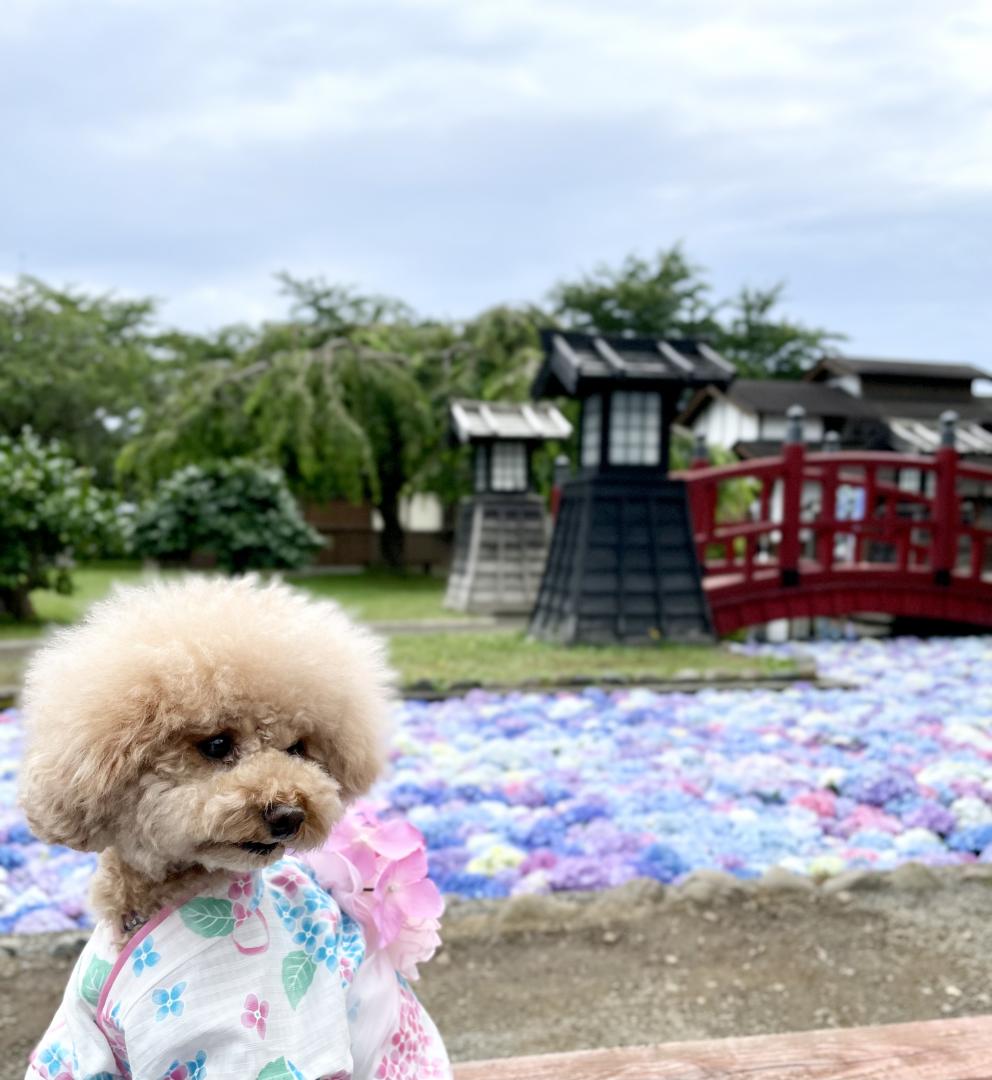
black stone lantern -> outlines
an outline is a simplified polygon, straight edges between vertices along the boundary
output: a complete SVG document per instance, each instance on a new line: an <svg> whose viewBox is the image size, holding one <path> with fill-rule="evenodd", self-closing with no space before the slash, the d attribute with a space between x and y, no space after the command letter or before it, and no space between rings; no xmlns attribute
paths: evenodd
<svg viewBox="0 0 992 1080"><path fill-rule="evenodd" d="M568 439L573 427L551 403L516 403L455 400L450 408L453 439L459 444L473 446L474 495L460 502L456 522L454 555L444 605L455 610L505 614L528 614L532 609L546 559L550 526L543 499L533 492L531 462L534 450L545 441Z"/></svg>
<svg viewBox="0 0 992 1080"><path fill-rule="evenodd" d="M541 334L545 357L532 389L534 398L569 396L582 402L578 472L565 483L545 572L531 620L531 631L536 637L563 642L646 642L657 637L678 640L704 640L713 634L701 583L684 483L668 478L672 426L685 392L708 385L729 386L735 368L702 340L606 336L547 330Z"/></svg>

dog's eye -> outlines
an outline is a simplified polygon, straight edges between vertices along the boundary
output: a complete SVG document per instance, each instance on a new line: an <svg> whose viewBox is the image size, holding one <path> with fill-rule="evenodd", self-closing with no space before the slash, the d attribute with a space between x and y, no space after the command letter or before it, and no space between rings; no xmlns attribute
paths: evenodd
<svg viewBox="0 0 992 1080"><path fill-rule="evenodd" d="M223 760L230 756L234 747L234 741L231 735L223 733L202 740L197 744L197 748L204 757L213 760Z"/></svg>
<svg viewBox="0 0 992 1080"><path fill-rule="evenodd" d="M287 754L301 757L306 755L306 748L303 740L299 740L286 749Z"/></svg>

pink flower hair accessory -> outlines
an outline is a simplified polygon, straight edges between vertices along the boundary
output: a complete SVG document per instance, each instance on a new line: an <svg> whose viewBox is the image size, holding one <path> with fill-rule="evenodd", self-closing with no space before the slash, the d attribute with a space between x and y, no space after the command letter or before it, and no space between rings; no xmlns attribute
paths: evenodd
<svg viewBox="0 0 992 1080"><path fill-rule="evenodd" d="M338 906L361 925L370 951L385 952L394 968L410 980L417 977L416 965L430 959L440 942L438 932L445 902L435 884L429 879L425 840L419 830L402 818L381 822L368 803L357 806L335 829L322 849L304 856L322 886L333 894Z"/></svg>

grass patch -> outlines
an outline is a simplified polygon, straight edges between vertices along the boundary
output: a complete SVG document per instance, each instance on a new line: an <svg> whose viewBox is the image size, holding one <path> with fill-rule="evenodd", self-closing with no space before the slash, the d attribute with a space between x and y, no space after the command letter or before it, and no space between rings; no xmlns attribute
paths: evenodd
<svg viewBox="0 0 992 1080"><path fill-rule="evenodd" d="M31 600L36 613L36 620L26 623L0 622L0 641L40 636L48 627L68 625L79 620L90 605L108 595L114 584L138 584L153 579L136 561L87 564L73 572L74 591L66 596L50 590L36 590L31 593Z"/></svg>
<svg viewBox="0 0 992 1080"><path fill-rule="evenodd" d="M23 656L7 657L0 655L0 687L13 686L19 686L25 661Z"/></svg>
<svg viewBox="0 0 992 1080"><path fill-rule="evenodd" d="M410 575L380 571L368 571L360 574L346 575L335 574L290 576L287 580L293 585L316 596L335 600L357 618L370 621L407 621L460 618L457 613L446 611L442 606L445 582L423 574ZM0 622L0 640L34 637L44 633L47 627L67 625L79 620L91 604L108 596L114 584L138 584L150 582L158 576L176 576L183 571L167 570L152 574L135 561L84 565L73 573L74 591L66 596L47 590L36 590L30 595L38 618L30 623Z"/></svg>
<svg viewBox="0 0 992 1080"><path fill-rule="evenodd" d="M464 617L441 607L446 584L443 580L422 574L405 574L374 570L348 575L329 574L289 577L290 583L319 597L335 600L357 618L368 621L385 621L450 620Z"/></svg>
<svg viewBox="0 0 992 1080"><path fill-rule="evenodd" d="M391 638L391 654L404 684L428 683L441 690L460 684L514 685L603 679L664 680L693 673L703 677L785 673L796 668L793 662L779 659L741 656L719 647L660 644L643 646L565 647L530 641L516 631L397 634ZM445 582L427 576L371 571L360 574L292 576L290 583L316 596L336 600L357 618L369 621L418 621L458 617L441 608ZM74 573L75 592L67 597L41 590L31 595L39 618L35 624L0 624L0 639L16 639L40 635L48 628L78 621L90 604L107 596L115 583L138 584L155 578L135 562L85 565ZM23 660L19 655L0 656L0 685L19 683Z"/></svg>
<svg viewBox="0 0 992 1080"><path fill-rule="evenodd" d="M404 685L431 682L438 690L461 684L509 685L539 682L550 684L582 678L610 678L650 681L677 677L738 676L784 674L797 670L794 661L777 658L742 656L719 646L693 646L662 643L650 646L560 646L528 640L522 633L493 631L393 636L390 642L390 655Z"/></svg>

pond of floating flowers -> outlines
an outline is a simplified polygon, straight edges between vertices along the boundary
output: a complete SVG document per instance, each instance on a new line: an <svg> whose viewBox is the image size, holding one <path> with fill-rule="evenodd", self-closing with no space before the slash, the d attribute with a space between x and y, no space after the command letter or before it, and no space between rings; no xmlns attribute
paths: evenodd
<svg viewBox="0 0 992 1080"><path fill-rule="evenodd" d="M643 875L669 883L702 866L749 878L777 865L802 873L831 874L847 867L887 868L912 859L933 865L992 859L992 638L902 639L808 646L823 677L848 684L847 688L819 688L803 684L781 692L759 690L666 694L637 690L497 695L480 692L441 703L406 702L398 708L393 774L374 793L381 813L404 813L426 836L431 876L443 891L469 897L500 897L523 892L606 888ZM20 718L10 710L0 714L0 932L27 932L87 925L84 896L95 858L36 842L15 805L16 774L21 747Z"/></svg>

